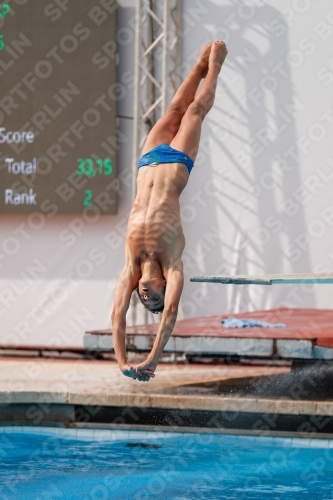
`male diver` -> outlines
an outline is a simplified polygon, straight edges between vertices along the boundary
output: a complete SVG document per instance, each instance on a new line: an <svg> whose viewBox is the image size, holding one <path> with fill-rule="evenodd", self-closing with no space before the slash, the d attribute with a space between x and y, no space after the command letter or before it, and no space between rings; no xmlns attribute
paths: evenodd
<svg viewBox="0 0 333 500"><path fill-rule="evenodd" d="M179 198L188 181L198 151L202 122L214 103L218 75L227 54L227 49L225 43L219 40L204 46L195 65L176 93L164 116L160 118L147 137L138 166L137 193L128 222L125 250L125 265L117 283L112 314L112 331L114 348L120 369L124 375L140 381L149 381L153 375L163 350L171 335L176 321L178 306L183 286L183 269L181 256L185 245L185 240L181 224ZM157 335L150 353L145 361L134 367L127 364L125 341L126 315L133 290L136 290L143 305L153 313L163 312ZM203 77L204 81L196 96L199 83Z"/></svg>

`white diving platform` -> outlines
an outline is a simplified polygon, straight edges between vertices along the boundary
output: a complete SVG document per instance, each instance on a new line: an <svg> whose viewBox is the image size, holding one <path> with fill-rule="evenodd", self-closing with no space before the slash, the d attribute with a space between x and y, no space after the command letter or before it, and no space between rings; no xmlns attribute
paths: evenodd
<svg viewBox="0 0 333 500"><path fill-rule="evenodd" d="M213 283L247 285L251 284L260 285L287 284L309 283L314 284L314 283L323 284L333 284L333 274L312 274L281 274L253 275L231 275L209 276L195 276L190 278L190 282L207 282Z"/></svg>
<svg viewBox="0 0 333 500"><path fill-rule="evenodd" d="M222 325L222 321L230 315L220 315L186 319L177 321L172 335L165 348L165 352L182 354L187 356L224 357L234 356L253 359L258 358L308 362L322 360L333 361L333 310L279 308L279 309L246 312L233 314L234 318L265 321L271 323L286 323L286 328L255 327L249 328L227 328ZM125 339L127 350L134 352L150 352L160 325L158 323L135 326L127 326ZM113 351L112 330L94 330L85 332L84 339L85 349L89 351Z"/></svg>

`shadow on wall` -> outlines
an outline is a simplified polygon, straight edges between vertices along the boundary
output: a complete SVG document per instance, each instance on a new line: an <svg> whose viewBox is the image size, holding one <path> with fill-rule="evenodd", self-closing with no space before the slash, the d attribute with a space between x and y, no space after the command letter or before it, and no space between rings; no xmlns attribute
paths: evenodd
<svg viewBox="0 0 333 500"><path fill-rule="evenodd" d="M189 274L221 274L255 274L312 271L308 254L303 254L301 259L294 263L288 249L295 237L302 231L306 232L305 213L301 208L295 217L291 219L288 205L285 201L295 189L301 185L300 167L296 131L296 121L307 106L293 90L291 70L297 67L302 52L294 50L289 56L290 47L288 27L279 10L262 2L255 5L241 1L234 1L227 5L222 2L196 2L198 15L201 9L201 21L189 36L201 40L223 39L227 44L229 53L221 73L214 106L207 118L202 141L210 137L212 165L209 175L214 182L216 191L209 218L217 221L218 226L224 234L223 240L203 259L197 259L198 267ZM271 303L283 298L281 290L270 293L255 287L220 287L213 292L216 312L217 302L222 305L218 312L258 309L272 307ZM196 300L195 314L191 310L189 300L185 306L184 315L198 316L207 314L207 301L201 308ZM198 227L206 228L203 220L196 220L192 232L198 237ZM185 2L184 10L185 20L191 13L192 3ZM187 241L188 245L196 245L196 241L190 237ZM195 284L188 291L193 292Z"/></svg>

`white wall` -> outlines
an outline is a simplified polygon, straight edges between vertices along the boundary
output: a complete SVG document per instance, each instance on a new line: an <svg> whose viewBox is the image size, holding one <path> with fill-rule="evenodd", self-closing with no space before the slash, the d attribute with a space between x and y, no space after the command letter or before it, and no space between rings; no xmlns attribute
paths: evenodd
<svg viewBox="0 0 333 500"><path fill-rule="evenodd" d="M331 0L271 0L265 1L185 0L183 23L183 70L184 76L204 43L220 37L227 42L229 54L220 77L215 105L204 123L200 151L188 185L181 198L183 224L187 243L184 255L186 282L182 299L180 317L198 316L282 306L331 308L333 290L330 285L257 287L210 285L189 283L192 274L318 272L332 269L333 250L332 233L333 220L332 213L333 158L332 147L333 113L332 108L333 64L331 47L333 39L333 14ZM93 223L74 216L48 217L0 216L0 292L1 344L82 345L83 330L109 327L115 281L124 263L124 233L130 207L130 185L126 176L131 167L132 115L133 90L127 85L127 94L119 103L118 116L120 130L129 140L118 152L120 179L119 214L114 217L101 217ZM119 81L127 70L133 75L134 39L132 43L120 46ZM118 12L118 27L132 30L134 14L133 1L121 1ZM138 322L143 321L143 311L140 307Z"/></svg>
<svg viewBox="0 0 333 500"><path fill-rule="evenodd" d="M182 199L186 205L199 190L202 194L202 201L192 202L198 213L196 219L185 225L189 274L242 274L332 271L333 248L332 231L332 204L333 166L332 143L333 121L332 101L333 63L332 57L333 25L332 4L328 1L300 1L230 2L216 0L202 3L206 10L196 28L191 31L185 41L185 61L191 49L207 38L224 38L227 42L229 53L219 84L216 102L204 126L200 161L196 162L190 184ZM280 306L330 308L332 303L332 286L296 286L254 287L216 286L193 284L186 280L183 309L187 316L270 308ZM219 229L221 240L205 249L205 231L214 227ZM216 187L215 196L210 197L211 185ZM184 4L188 7L193 4L189 1ZM294 102L294 112L289 111Z"/></svg>

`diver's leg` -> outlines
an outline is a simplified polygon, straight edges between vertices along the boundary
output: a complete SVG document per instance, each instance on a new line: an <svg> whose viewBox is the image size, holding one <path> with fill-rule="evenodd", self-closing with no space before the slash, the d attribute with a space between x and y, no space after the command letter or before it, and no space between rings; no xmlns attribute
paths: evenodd
<svg viewBox="0 0 333 500"><path fill-rule="evenodd" d="M217 41L213 43L209 59L208 72L203 84L194 100L188 108L182 119L180 127L178 132L170 144L170 146L183 152L195 160L198 151L201 132L202 122L214 103L217 81L218 76L227 53L227 49L223 41Z"/></svg>
<svg viewBox="0 0 333 500"><path fill-rule="evenodd" d="M200 53L199 57L189 74L179 88L163 116L157 122L150 132L147 138L142 151L142 155L161 144L170 144L179 130L181 121L186 111L195 98L195 95L201 80L205 75L208 65L209 56L212 44L208 44L203 47Z"/></svg>

